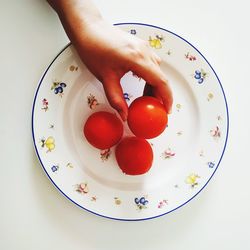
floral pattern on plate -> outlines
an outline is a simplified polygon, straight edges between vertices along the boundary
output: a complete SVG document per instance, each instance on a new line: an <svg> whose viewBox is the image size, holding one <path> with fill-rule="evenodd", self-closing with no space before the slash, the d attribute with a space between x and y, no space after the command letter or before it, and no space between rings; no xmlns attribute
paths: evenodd
<svg viewBox="0 0 250 250"><path fill-rule="evenodd" d="M83 194L87 194L89 191L88 184L86 183L79 183L81 184L76 184L75 187L75 189L78 193Z"/></svg>
<svg viewBox="0 0 250 250"><path fill-rule="evenodd" d="M169 159L173 158L176 154L171 148L167 148L162 154L162 157L165 159Z"/></svg>
<svg viewBox="0 0 250 250"><path fill-rule="evenodd" d="M190 61L196 61L196 56L192 55L188 52L185 54L185 58Z"/></svg>
<svg viewBox="0 0 250 250"><path fill-rule="evenodd" d="M87 98L87 102L90 109L95 109L99 104L98 100L97 99L94 95L90 94L89 95Z"/></svg>
<svg viewBox="0 0 250 250"><path fill-rule="evenodd" d="M143 196L139 198L137 196L134 200L134 201L136 205L139 210L145 209L147 208L147 204L150 202Z"/></svg>
<svg viewBox="0 0 250 250"><path fill-rule="evenodd" d="M201 68L200 70L195 70L194 74L194 78L196 79L198 84L202 84L207 77L208 74Z"/></svg>
<svg viewBox="0 0 250 250"><path fill-rule="evenodd" d="M187 181L185 182L193 188L197 186L198 186L199 183L198 180L200 177L199 175L193 173L191 174L187 177L185 181Z"/></svg>
<svg viewBox="0 0 250 250"><path fill-rule="evenodd" d="M159 34L155 35L154 37L149 36L149 43L151 47L157 49L161 49L162 47L162 42L164 42L165 41L163 36L161 35L157 35Z"/></svg>
<svg viewBox="0 0 250 250"><path fill-rule="evenodd" d="M63 96L64 88L66 88L67 84L63 82L59 82L55 81L52 83L51 90L53 90L54 94L59 95L61 97Z"/></svg>
<svg viewBox="0 0 250 250"><path fill-rule="evenodd" d="M49 103L47 99L45 98L43 98L42 103L42 110L46 111L44 112L48 111L49 107Z"/></svg>
<svg viewBox="0 0 250 250"><path fill-rule="evenodd" d="M55 141L53 137L51 136L50 135L47 139L43 138L40 140L41 144L42 149L43 148L47 148L47 152L50 152L55 149Z"/></svg>

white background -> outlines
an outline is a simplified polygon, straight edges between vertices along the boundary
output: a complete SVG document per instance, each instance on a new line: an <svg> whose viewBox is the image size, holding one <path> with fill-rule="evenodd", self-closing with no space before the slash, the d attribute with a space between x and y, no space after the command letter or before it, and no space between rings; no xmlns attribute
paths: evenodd
<svg viewBox="0 0 250 250"><path fill-rule="evenodd" d="M249 72L250 60L249 5L248 1L224 1L212 0L208 1L196 0L185 1L175 0L155 0L151 1L131 0L122 1L100 0L95 1L104 17L112 23L125 22L140 22L157 25L177 33L189 41L201 51L215 69L223 85L229 106L230 122L230 130L228 144L222 163L209 185L191 202L177 211L157 219L139 222L122 222L105 219L91 214L80 209L68 201L53 187L40 166L33 149L31 133L31 110L34 93L39 79L46 67L57 53L67 44L68 40L55 14L44 0L0 0L0 108L1 112L0 131L0 250L58 249L62 250L71 249L136 250L140 249L203 250L218 249L222 250L241 249L250 249L249 229L250 219L250 166L249 162L250 134L250 91Z"/></svg>

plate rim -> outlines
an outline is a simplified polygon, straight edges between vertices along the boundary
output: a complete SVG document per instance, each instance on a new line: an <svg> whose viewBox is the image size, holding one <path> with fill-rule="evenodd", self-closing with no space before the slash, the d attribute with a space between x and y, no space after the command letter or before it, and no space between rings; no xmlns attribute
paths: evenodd
<svg viewBox="0 0 250 250"><path fill-rule="evenodd" d="M225 141L221 155L216 167L211 175L207 181L199 191L186 201L171 210L161 214L154 216L142 218L133 219L125 218L119 218L108 216L101 214L95 212L87 208L82 206L76 202L72 199L60 189L50 176L45 167L40 157L35 140L34 127L34 111L38 93L44 78L52 65L56 60L72 43L70 42L60 50L47 67L42 75L42 76L38 82L38 86L37 86L33 100L32 108L31 125L33 145L38 159L44 171L49 179L59 192L70 201L80 208L86 211L101 217L114 220L123 221L140 221L153 219L161 217L174 211L184 206L196 197L208 184L216 172L221 162L225 152L227 145L228 140L230 123L229 116L229 110L227 101L224 89L218 76L214 69L202 53L191 43L181 36L167 29L154 25L144 23L136 22L122 22L120 23L116 23L112 25L116 26L129 25L134 25L145 26L154 28L162 30L171 34L177 37L182 40L189 45L200 54L200 56L204 59L215 75L220 85L223 96L225 102L227 121L227 126Z"/></svg>

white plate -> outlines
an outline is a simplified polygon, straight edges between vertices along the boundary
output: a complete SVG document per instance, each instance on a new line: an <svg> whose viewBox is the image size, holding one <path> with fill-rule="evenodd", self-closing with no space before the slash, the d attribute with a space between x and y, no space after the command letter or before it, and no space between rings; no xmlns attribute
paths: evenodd
<svg viewBox="0 0 250 250"><path fill-rule="evenodd" d="M207 184L215 172L222 158L226 145L228 133L228 113L226 99L220 82L212 67L200 52L188 42L176 34L161 28L149 25L132 23L118 24L121 29L148 41L163 61L161 66L168 78L174 95L174 101L172 113L169 117L169 126L162 135L150 141L154 152L154 160L152 168L147 174L139 176L128 176L122 173L116 163L114 155L114 148L101 152L88 144L83 136L82 127L88 116L94 112L101 110L115 111L109 106L103 91L102 86L81 62L72 45L66 46L56 57L48 67L41 79L34 99L32 121L32 128L35 150L46 174L61 193L78 206L98 215L113 219L128 220L139 220L157 217L168 213L184 205L197 195ZM141 94L144 86L144 81L129 73L122 78L122 85L128 104ZM129 133L127 126L125 134ZM63 93L55 93L62 90Z"/></svg>

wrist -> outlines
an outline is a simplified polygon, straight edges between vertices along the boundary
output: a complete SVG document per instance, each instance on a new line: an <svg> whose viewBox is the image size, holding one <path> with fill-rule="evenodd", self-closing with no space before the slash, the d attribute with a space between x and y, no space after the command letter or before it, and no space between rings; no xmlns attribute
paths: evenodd
<svg viewBox="0 0 250 250"><path fill-rule="evenodd" d="M89 32L90 28L97 23L103 22L102 16L100 14L98 10L93 3L92 0L48 0L49 4L54 8L58 15L69 38L73 44L77 44L84 40Z"/></svg>
<svg viewBox="0 0 250 250"><path fill-rule="evenodd" d="M57 13L60 19L63 23L66 22L70 25L74 26L73 25L74 22L80 22L84 25L88 25L90 23L97 22L101 20L102 20L101 14L95 6L92 0L48 0L49 3L54 9Z"/></svg>

